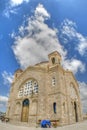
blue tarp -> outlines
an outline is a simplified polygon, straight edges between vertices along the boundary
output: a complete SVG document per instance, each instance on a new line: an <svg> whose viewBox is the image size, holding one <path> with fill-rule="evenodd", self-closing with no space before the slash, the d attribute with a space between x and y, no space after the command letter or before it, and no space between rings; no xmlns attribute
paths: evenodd
<svg viewBox="0 0 87 130"><path fill-rule="evenodd" d="M51 123L50 120L42 120L41 122L41 126L42 128L46 128L48 127L46 126L51 127Z"/></svg>

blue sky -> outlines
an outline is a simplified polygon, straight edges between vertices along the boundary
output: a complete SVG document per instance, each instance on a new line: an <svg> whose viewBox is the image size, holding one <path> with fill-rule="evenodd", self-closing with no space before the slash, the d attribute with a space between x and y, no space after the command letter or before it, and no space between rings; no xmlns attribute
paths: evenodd
<svg viewBox="0 0 87 130"><path fill-rule="evenodd" d="M10 86L10 85L12 81L14 72L19 68L20 68L24 69L30 65L33 65L39 62L43 61L48 60L48 59L47 55L51 52L57 50L61 54L62 58L62 66L66 69L72 70L79 84L81 96L81 98L83 106L83 112L87 112L87 27L87 1L85 0L7 0L0 0L0 60L0 111L6 111L6 107L9 94Z"/></svg>

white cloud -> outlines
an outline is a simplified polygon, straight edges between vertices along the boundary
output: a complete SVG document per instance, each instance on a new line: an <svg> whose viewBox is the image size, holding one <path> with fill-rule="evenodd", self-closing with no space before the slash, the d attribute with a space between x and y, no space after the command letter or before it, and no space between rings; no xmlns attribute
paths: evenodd
<svg viewBox="0 0 87 130"><path fill-rule="evenodd" d="M63 65L65 69L72 70L74 72L72 73L77 73L78 71L83 72L85 71L85 64L83 64L80 60L72 58L73 59L68 60L70 59L66 60L64 60Z"/></svg>
<svg viewBox="0 0 87 130"><path fill-rule="evenodd" d="M8 5L8 6L4 11L3 13L5 17L6 16L8 19L10 16L10 14L17 14L17 9L15 7L14 9Z"/></svg>
<svg viewBox="0 0 87 130"><path fill-rule="evenodd" d="M8 101L8 97L4 96L0 96L0 102L7 102Z"/></svg>
<svg viewBox="0 0 87 130"><path fill-rule="evenodd" d="M87 113L87 83L83 82L80 82L79 80L79 84L81 97L83 109L84 114L85 113Z"/></svg>
<svg viewBox="0 0 87 130"><path fill-rule="evenodd" d="M45 19L48 18L46 19L50 18L50 16L43 6L42 4L39 4L37 8L36 6L35 15L35 16L38 21L40 21L44 22Z"/></svg>
<svg viewBox="0 0 87 130"><path fill-rule="evenodd" d="M64 68L69 69L75 73L76 73L79 69L81 73L82 72L85 70L85 66L80 60L76 59L73 58L69 60L69 58L67 61L67 50L65 50L63 46L59 43L57 35L58 30L54 28L54 29L51 28L44 22L50 18L50 15L43 6L44 5L39 4L36 8L35 13L34 11L34 16L32 16L29 18L27 20L28 23L27 26L21 26L19 29L20 36L15 36L15 41L13 46L12 47L12 48L17 60L20 64L22 68L25 68L29 66L29 65L33 65L39 62L43 61L48 60L48 54L55 50L59 52L61 54L63 62L62 61L62 66L63 64ZM70 24L72 23L71 21Z"/></svg>
<svg viewBox="0 0 87 130"><path fill-rule="evenodd" d="M13 32L12 33L8 35L12 38L13 38L17 35L15 34L17 33Z"/></svg>
<svg viewBox="0 0 87 130"><path fill-rule="evenodd" d="M2 74L2 76L4 80L4 84L6 85L10 85L11 84L13 79L13 75L11 73L7 73L5 70Z"/></svg>
<svg viewBox="0 0 87 130"><path fill-rule="evenodd" d="M56 50L60 52L63 57L65 57L66 53L66 52L60 44L57 37L56 32L56 30L54 29L49 28L47 24L45 24L45 20L49 19L50 18L50 14L47 12L43 6L44 5L39 4L36 9L34 13L34 16L30 16L32 17L27 19L28 23L28 24L26 27L22 27L22 25L19 29L19 32L21 32L22 36L15 37L15 42L12 48L13 48L14 53L16 57L16 58L20 64L22 68L25 68L30 65L34 65L34 64L48 59L47 55L51 52ZM22 35L26 33L26 35Z"/></svg>
<svg viewBox="0 0 87 130"><path fill-rule="evenodd" d="M70 41L71 39L76 37L76 29L75 31L76 26L75 22L71 21L67 19L65 19L61 24L61 30L62 36L68 36L67 37ZM65 38L66 37L64 37L64 38Z"/></svg>
<svg viewBox="0 0 87 130"><path fill-rule="evenodd" d="M20 5L24 3L24 2L28 3L30 1L28 0L10 0L6 3L6 7L3 13L3 15L7 17L8 18L9 18L11 14L17 14L19 6Z"/></svg>
<svg viewBox="0 0 87 130"><path fill-rule="evenodd" d="M68 44L69 41L74 39L75 40L75 44L74 42L76 50L80 53L79 54L83 56L83 54L84 56L86 52L87 54L87 37L84 36L78 32L77 33L76 27L77 29L75 22L71 21L67 19L66 19L62 22L61 27L61 36L64 40L66 44L66 41Z"/></svg>
<svg viewBox="0 0 87 130"><path fill-rule="evenodd" d="M4 106L4 104L2 103L0 103L0 108L3 108Z"/></svg>
<svg viewBox="0 0 87 130"><path fill-rule="evenodd" d="M13 6L17 6L23 3L24 2L29 2L29 0L10 0L10 5Z"/></svg>
<svg viewBox="0 0 87 130"><path fill-rule="evenodd" d="M79 43L77 47L76 48L78 51L82 56L87 53L87 37L82 36L81 34L77 33L77 37L79 41Z"/></svg>
<svg viewBox="0 0 87 130"><path fill-rule="evenodd" d="M9 97L0 95L0 111L5 112L6 110L8 99L8 98Z"/></svg>

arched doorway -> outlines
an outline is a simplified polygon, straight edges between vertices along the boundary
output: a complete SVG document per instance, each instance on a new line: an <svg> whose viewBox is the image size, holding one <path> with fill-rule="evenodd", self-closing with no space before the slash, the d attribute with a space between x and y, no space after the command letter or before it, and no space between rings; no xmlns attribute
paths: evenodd
<svg viewBox="0 0 87 130"><path fill-rule="evenodd" d="M75 121L78 122L78 118L77 109L77 105L75 101L74 103L74 107L75 117Z"/></svg>
<svg viewBox="0 0 87 130"><path fill-rule="evenodd" d="M24 122L28 122L29 110L29 100L27 99L25 99L22 104L22 114L21 118L22 116L21 121Z"/></svg>

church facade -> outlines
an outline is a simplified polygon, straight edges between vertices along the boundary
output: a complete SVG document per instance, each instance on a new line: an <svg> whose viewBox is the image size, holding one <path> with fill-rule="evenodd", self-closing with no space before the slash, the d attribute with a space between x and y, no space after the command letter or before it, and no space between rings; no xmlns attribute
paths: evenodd
<svg viewBox="0 0 87 130"><path fill-rule="evenodd" d="M10 121L15 122L27 122L30 126L34 126L42 120L45 119L49 119L53 122L54 121L56 121L58 125L62 125L71 124L77 122L82 121L82 109L80 97L79 88L78 84L72 72L68 70L64 70L62 66L61 65L61 55L56 51L48 55L49 61L39 63L33 66L30 66L25 70L24 71L20 69L16 71L14 75L14 79L10 90L10 94L8 102L7 111L7 117L9 117Z"/></svg>

